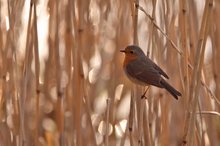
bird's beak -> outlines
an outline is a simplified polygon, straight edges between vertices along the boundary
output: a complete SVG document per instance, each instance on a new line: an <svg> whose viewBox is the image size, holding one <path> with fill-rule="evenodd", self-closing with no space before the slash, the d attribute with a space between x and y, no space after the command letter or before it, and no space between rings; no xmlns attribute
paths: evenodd
<svg viewBox="0 0 220 146"><path fill-rule="evenodd" d="M125 53L125 50L120 50L120 52Z"/></svg>

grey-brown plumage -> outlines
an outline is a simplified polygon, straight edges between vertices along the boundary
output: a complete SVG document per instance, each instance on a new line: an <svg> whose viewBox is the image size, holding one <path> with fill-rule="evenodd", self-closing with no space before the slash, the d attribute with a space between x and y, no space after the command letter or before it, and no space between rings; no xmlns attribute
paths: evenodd
<svg viewBox="0 0 220 146"><path fill-rule="evenodd" d="M181 96L181 93L174 88L164 80L161 76L165 77L165 78L169 79L168 75L158 66L150 59L146 56L145 55L143 51L137 46L133 45L125 47L125 50L122 50L120 51L125 53L125 57L124 64L123 66L126 73L129 78L130 79L134 82L143 85L152 85L156 86L160 88L165 88L171 95L177 99L178 99L178 96Z"/></svg>

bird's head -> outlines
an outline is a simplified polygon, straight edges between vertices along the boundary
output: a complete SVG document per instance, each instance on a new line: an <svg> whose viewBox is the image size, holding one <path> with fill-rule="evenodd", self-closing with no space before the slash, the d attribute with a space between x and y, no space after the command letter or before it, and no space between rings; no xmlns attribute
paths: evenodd
<svg viewBox="0 0 220 146"><path fill-rule="evenodd" d="M131 45L127 46L124 50L121 50L119 51L125 53L125 56L131 58L136 58L145 57L145 55L143 51L142 52L141 48L135 45Z"/></svg>

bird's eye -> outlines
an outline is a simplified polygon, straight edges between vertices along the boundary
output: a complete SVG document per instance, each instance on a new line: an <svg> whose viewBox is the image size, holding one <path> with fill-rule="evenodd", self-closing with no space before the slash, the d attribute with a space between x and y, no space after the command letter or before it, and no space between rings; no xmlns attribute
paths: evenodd
<svg viewBox="0 0 220 146"><path fill-rule="evenodd" d="M135 52L131 50L130 53L133 54Z"/></svg>

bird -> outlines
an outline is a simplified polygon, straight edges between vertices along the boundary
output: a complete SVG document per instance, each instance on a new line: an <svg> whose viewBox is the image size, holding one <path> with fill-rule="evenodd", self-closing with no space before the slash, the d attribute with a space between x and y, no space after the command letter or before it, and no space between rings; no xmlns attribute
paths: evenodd
<svg viewBox="0 0 220 146"><path fill-rule="evenodd" d="M178 96L181 96L181 93L178 91L167 82L164 78L169 79L168 75L156 64L148 57L147 57L139 46L135 45L129 45L124 49L119 51L125 54L125 56L123 64L123 68L125 72L125 73L130 80L136 84L142 85L143 86L147 86L152 85L157 87L166 89L175 99L178 99Z"/></svg>

